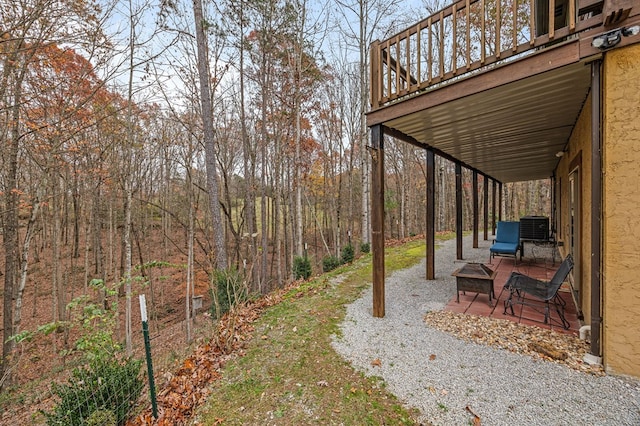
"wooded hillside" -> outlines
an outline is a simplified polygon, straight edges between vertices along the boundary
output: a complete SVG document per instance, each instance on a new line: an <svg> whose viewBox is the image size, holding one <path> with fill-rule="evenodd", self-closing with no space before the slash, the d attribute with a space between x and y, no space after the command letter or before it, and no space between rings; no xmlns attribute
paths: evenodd
<svg viewBox="0 0 640 426"><path fill-rule="evenodd" d="M220 271L225 271L250 292L265 293L294 280L294 259L308 257L313 273L321 273L325 257L341 258L345 248L369 250L369 138L363 117L368 108L368 43L414 18L418 12L400 9L401 1L308 2L304 0L247 0L211 3L192 2L89 2L82 0L35 0L31 2L2 2L0 9L0 194L2 235L3 349L1 386L24 383L41 375L47 365L62 365L76 343L77 333L62 325L25 356L12 337L46 324L72 322L73 311L66 306L82 296L105 306L118 299L114 336L130 354L141 344L131 334L137 294L148 293L151 327L156 331L182 323L175 340L191 341L192 296L203 295L206 309L213 305ZM386 237L399 239L425 233L425 152L391 138L386 145ZM503 218L514 219L524 215L550 215L548 181L504 185ZM454 230L455 175L453 163L436 158L436 231ZM464 228L471 229L471 172L464 170ZM29 363L41 366L30 371Z"/></svg>

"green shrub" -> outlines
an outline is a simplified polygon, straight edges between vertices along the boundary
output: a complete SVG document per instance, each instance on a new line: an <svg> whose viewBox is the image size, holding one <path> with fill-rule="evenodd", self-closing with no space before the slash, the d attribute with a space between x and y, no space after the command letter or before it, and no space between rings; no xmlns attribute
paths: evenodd
<svg viewBox="0 0 640 426"><path fill-rule="evenodd" d="M68 321L50 323L39 326L36 331L23 332L13 337L17 343L29 340L40 335L46 335L62 330L72 331L77 337L69 347L60 351L60 355L71 358L76 362L84 363L82 367L73 369L66 384L53 383L52 392L59 400L49 412L41 411L49 425L95 425L108 426L124 424L143 387L140 371L142 360L124 359L120 356L122 349L114 334L117 324L117 286L109 289L102 280L96 279L88 283L92 288L103 294L106 299L104 303L94 303L87 294L77 297L67 304Z"/></svg>
<svg viewBox="0 0 640 426"><path fill-rule="evenodd" d="M238 271L233 269L222 271L216 271L212 277L212 285L210 289L210 294L214 301L211 314L216 318L220 318L234 306L247 300L249 296L246 284L240 275Z"/></svg>
<svg viewBox="0 0 640 426"><path fill-rule="evenodd" d="M63 385L53 383L52 391L60 400L51 412L43 412L48 425L59 425L72 426L89 424L89 418L95 424L107 425L111 424L124 425L129 414L143 387L143 382L140 374L141 360L128 359L120 360L114 357L97 357L90 361L88 366L74 369L68 383ZM114 421L109 423L109 412ZM101 419L103 423L95 423Z"/></svg>
<svg viewBox="0 0 640 426"><path fill-rule="evenodd" d="M361 253L369 253L370 251L370 243L366 242L362 242L360 245L360 249Z"/></svg>
<svg viewBox="0 0 640 426"><path fill-rule="evenodd" d="M91 414L87 420L86 425L89 426L116 426L116 419L115 415L112 411L106 410L96 410Z"/></svg>
<svg viewBox="0 0 640 426"><path fill-rule="evenodd" d="M335 256L325 256L322 261L323 267L323 272L328 272L335 269L336 268L341 265L340 259L339 259Z"/></svg>
<svg viewBox="0 0 640 426"><path fill-rule="evenodd" d="M349 244L344 247L343 247L341 255L342 263L345 264L350 263L354 260L355 254L354 247L350 244Z"/></svg>
<svg viewBox="0 0 640 426"><path fill-rule="evenodd" d="M293 267L293 271L294 279L302 278L306 280L311 276L312 269L311 268L311 264L306 254L304 257L298 256L294 257Z"/></svg>

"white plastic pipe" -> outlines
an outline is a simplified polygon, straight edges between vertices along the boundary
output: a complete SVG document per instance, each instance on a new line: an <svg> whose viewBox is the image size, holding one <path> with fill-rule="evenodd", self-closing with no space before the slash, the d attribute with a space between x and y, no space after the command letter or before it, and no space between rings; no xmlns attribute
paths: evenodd
<svg viewBox="0 0 640 426"><path fill-rule="evenodd" d="M591 330L591 326L589 325L585 325L579 328L579 338L582 340L586 340L587 334L587 332L590 336Z"/></svg>

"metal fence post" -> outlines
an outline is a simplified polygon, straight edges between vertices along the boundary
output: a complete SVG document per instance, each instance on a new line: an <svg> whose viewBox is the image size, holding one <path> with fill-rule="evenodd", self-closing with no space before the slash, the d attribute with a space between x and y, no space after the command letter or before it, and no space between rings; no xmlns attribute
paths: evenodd
<svg viewBox="0 0 640 426"><path fill-rule="evenodd" d="M152 408L152 413L154 418L158 419L156 395L153 372L149 333L147 318L146 303L145 294L139 295L139 300L142 323L143 332L145 348L146 360Z"/></svg>

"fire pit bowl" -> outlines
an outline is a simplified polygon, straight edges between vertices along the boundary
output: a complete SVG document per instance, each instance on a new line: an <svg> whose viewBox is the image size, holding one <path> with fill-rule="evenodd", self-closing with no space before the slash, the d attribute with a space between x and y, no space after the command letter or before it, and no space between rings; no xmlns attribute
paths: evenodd
<svg viewBox="0 0 640 426"><path fill-rule="evenodd" d="M488 294L489 298L489 306L493 306L492 301L492 297L495 298L494 286L493 285L497 271L493 270L481 263L468 263L463 266L451 274L456 277L457 293L457 302L459 303L459 291L465 292L468 291L479 293Z"/></svg>

